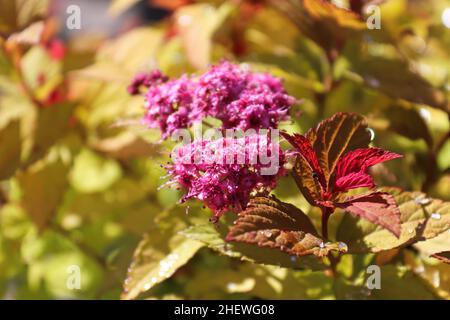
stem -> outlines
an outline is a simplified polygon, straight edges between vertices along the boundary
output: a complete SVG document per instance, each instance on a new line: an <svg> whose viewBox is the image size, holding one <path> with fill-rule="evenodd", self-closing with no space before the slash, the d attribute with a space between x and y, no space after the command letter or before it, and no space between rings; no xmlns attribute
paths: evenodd
<svg viewBox="0 0 450 320"><path fill-rule="evenodd" d="M323 207L321 208L322 212L322 236L326 241L328 238L328 221L333 211L329 208L323 208Z"/></svg>
<svg viewBox="0 0 450 320"><path fill-rule="evenodd" d="M322 214L322 237L324 240L328 240L328 221L331 215L334 211L332 208L322 207L321 206ZM336 257L330 252L328 253L328 258L330 262L330 268L329 270L334 279L338 276L337 268L337 264L338 264L340 260L340 256Z"/></svg>

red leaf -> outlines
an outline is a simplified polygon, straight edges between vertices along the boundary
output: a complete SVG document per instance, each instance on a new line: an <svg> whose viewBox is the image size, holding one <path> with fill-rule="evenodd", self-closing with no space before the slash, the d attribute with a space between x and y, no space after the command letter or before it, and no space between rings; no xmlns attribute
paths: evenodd
<svg viewBox="0 0 450 320"><path fill-rule="evenodd" d="M281 132L281 134L292 146L296 148L299 153L308 163L312 170L319 174L323 173L321 168L320 168L318 160L314 150L309 140L305 136L298 134L294 133L293 135L290 135L285 132Z"/></svg>
<svg viewBox="0 0 450 320"><path fill-rule="evenodd" d="M312 145L323 173L327 187L330 179L335 170L339 159L348 152L355 149L367 147L370 142L370 134L367 130L367 121L360 115L353 113L340 112L329 118L324 120L315 128L309 130L305 135Z"/></svg>
<svg viewBox="0 0 450 320"><path fill-rule="evenodd" d="M335 206L351 213L352 215L366 219L371 222L379 225L393 233L396 237L400 236L401 229L400 218L400 211L393 196L387 193L379 192L372 193L354 197L349 199L342 203L335 203Z"/></svg>
<svg viewBox="0 0 450 320"><path fill-rule="evenodd" d="M362 172L354 172L342 177L338 178L335 183L335 187L334 191L338 191L343 192L348 190L362 187L366 187L373 188L375 185L373 178L369 174Z"/></svg>
<svg viewBox="0 0 450 320"><path fill-rule="evenodd" d="M378 148L365 148L363 149L357 149L349 152L340 158L336 166L336 191L345 191L360 187L374 187L373 179L367 174L367 169L372 166L379 163L402 157L401 155Z"/></svg>

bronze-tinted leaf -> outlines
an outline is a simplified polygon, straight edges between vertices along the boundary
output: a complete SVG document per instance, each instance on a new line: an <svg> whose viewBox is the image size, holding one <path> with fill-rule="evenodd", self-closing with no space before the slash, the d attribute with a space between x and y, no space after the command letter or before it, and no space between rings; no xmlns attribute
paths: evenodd
<svg viewBox="0 0 450 320"><path fill-rule="evenodd" d="M341 203L335 203L336 207L340 208L350 213L355 216L366 219L371 222L381 226L386 229L392 232L396 237L400 236L401 229L400 220L400 212L393 196L387 193L377 192L354 197L347 200Z"/></svg>
<svg viewBox="0 0 450 320"><path fill-rule="evenodd" d="M327 185L340 157L350 150L367 147L371 139L370 132L366 129L368 128L366 120L361 115L354 113L347 113L341 112L323 121L315 128L310 130L305 134L312 144L316 153L322 170L323 170Z"/></svg>
<svg viewBox="0 0 450 320"><path fill-rule="evenodd" d="M444 110L449 110L448 104L445 100L445 95L440 91L436 89L426 80L422 76L416 72L404 61L371 56L371 57L361 59L358 57L352 60L352 69L363 78L367 86L380 91L394 98L400 98L415 103L428 105L436 108L440 108Z"/></svg>
<svg viewBox="0 0 450 320"><path fill-rule="evenodd" d="M44 17L48 10L49 0L29 0L25 1L21 0L0 0L0 33L7 34L22 30L32 23Z"/></svg>
<svg viewBox="0 0 450 320"><path fill-rule="evenodd" d="M20 131L20 124L18 120L16 120L11 122L6 126L0 130L0 180L7 178L12 175L20 163L21 146Z"/></svg>
<svg viewBox="0 0 450 320"><path fill-rule="evenodd" d="M299 209L289 204L280 201L275 198L258 197L251 200L247 209L239 214L238 218L228 233L226 240L254 244L263 247L275 248L295 256L315 255L321 257L326 256L330 250L338 250L338 246L334 244L325 244L318 235L314 227L308 217Z"/></svg>
<svg viewBox="0 0 450 320"><path fill-rule="evenodd" d="M450 264L450 251L446 251L444 252L436 253L431 256L447 264ZM449 246L450 248L450 243Z"/></svg>
<svg viewBox="0 0 450 320"><path fill-rule="evenodd" d="M419 114L418 110L410 106L406 105L396 104L398 105L392 105L385 110L385 115L389 122L389 129L398 133L406 137L414 140L422 138L428 145L433 145L433 140L430 132L424 118Z"/></svg>
<svg viewBox="0 0 450 320"><path fill-rule="evenodd" d="M296 183L302 193L307 200L311 205L316 205L316 200L321 200L321 189L319 181L315 178L317 173L315 173L306 160L301 156L297 156L295 164L293 170L293 176Z"/></svg>
<svg viewBox="0 0 450 320"><path fill-rule="evenodd" d="M270 0L271 5L286 15L303 33L328 51L336 48L340 48L346 39L350 36L353 31L361 30L365 28L365 24L358 15L353 12L338 7L330 2L322 0Z"/></svg>
<svg viewBox="0 0 450 320"><path fill-rule="evenodd" d="M67 185L67 179L68 167L60 160L52 162L42 160L18 175L18 180L23 193L22 205L29 215L32 221L41 229L45 228L56 213L59 206L63 198Z"/></svg>
<svg viewBox="0 0 450 320"><path fill-rule="evenodd" d="M48 149L59 139L64 136L68 129L70 124L69 121L72 115L74 108L74 104L70 103L56 104L50 108L40 109L36 121L33 139L34 139L32 149L26 164L30 164L44 156Z"/></svg>
<svg viewBox="0 0 450 320"><path fill-rule="evenodd" d="M183 7L177 10L175 15L177 29L180 35L183 44L185 48L187 57L192 65L199 69L206 68L211 61L214 34L221 28L234 9L230 3L225 3L221 6L217 8L209 4L203 3L199 3Z"/></svg>
<svg viewBox="0 0 450 320"><path fill-rule="evenodd" d="M116 159L129 159L139 157L149 157L158 153L159 146L150 144L140 137L130 132L126 131L115 136L96 141L92 143L94 149Z"/></svg>
<svg viewBox="0 0 450 320"><path fill-rule="evenodd" d="M251 262L253 264L271 265L286 268L312 270L316 271L326 269L326 265L321 260L312 255L299 258L294 257L285 252L268 247L264 247L256 246L251 243L237 242L226 242L225 238L229 230L230 224L222 220L216 225L209 223L192 226L181 232L185 236L190 239L199 241L203 243L209 248L222 255L243 261Z"/></svg>
<svg viewBox="0 0 450 320"><path fill-rule="evenodd" d="M337 239L346 243L349 248L349 252L355 253L378 252L403 246L435 237L450 229L450 202L446 202L438 199L431 198L420 192L406 192L396 188L381 188L380 191L387 192L393 195L400 211L401 232L399 237L394 236L391 232L364 219L359 219L349 215L345 215L337 231Z"/></svg>

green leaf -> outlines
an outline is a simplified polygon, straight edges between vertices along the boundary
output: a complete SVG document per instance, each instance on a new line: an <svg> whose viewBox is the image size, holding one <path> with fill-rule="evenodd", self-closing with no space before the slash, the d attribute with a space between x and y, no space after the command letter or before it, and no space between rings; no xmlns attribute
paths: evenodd
<svg viewBox="0 0 450 320"><path fill-rule="evenodd" d="M449 254L444 252L440 254L434 255L431 258L424 255L419 255L415 254L411 251L405 251L403 255L404 264L410 267L413 271L416 277L420 279L427 286L428 290L434 294L437 297L448 300L450 297L450 269L448 265L449 261Z"/></svg>
<svg viewBox="0 0 450 320"><path fill-rule="evenodd" d="M446 251L450 250L450 230L445 231L447 232L443 232L437 236L430 239L424 241L420 241L414 244L414 248L418 250L422 254L426 256L430 256L437 253Z"/></svg>
<svg viewBox="0 0 450 320"><path fill-rule="evenodd" d="M96 153L88 149L84 149L75 159L74 165L70 175L70 181L72 186L78 191L86 193L91 193L103 191L108 188L121 178L122 174L120 166L116 161L102 157Z"/></svg>
<svg viewBox="0 0 450 320"><path fill-rule="evenodd" d="M385 111L385 115L389 122L389 129L398 133L406 137L414 140L423 138L428 145L432 145L434 143L427 125L423 117L419 113L417 109L410 106L406 106L399 104L389 106Z"/></svg>
<svg viewBox="0 0 450 320"><path fill-rule="evenodd" d="M40 46L33 46L24 56L21 61L21 67L23 71L24 82L37 98L41 99L45 99L51 91L59 85L62 81L62 65L61 61L53 60L45 48Z"/></svg>
<svg viewBox="0 0 450 320"><path fill-rule="evenodd" d="M331 278L327 276L324 272L318 271L314 272L309 270L295 270L266 265L255 265L251 263L240 263L236 265L232 264L227 264L211 267L206 267L198 268L190 277L185 287L185 291L187 294L187 299L245 299L249 297L263 299L326 299L332 298L333 294L332 287L333 283Z"/></svg>
<svg viewBox="0 0 450 320"><path fill-rule="evenodd" d="M25 29L19 32L15 33L8 37L7 42L13 42L25 45L34 45L38 44L41 40L45 26L44 22L43 21L39 21L32 24Z"/></svg>
<svg viewBox="0 0 450 320"><path fill-rule="evenodd" d="M192 65L200 70L206 68L211 61L212 43L214 33L220 29L225 21L233 11L234 6L228 3L223 4L217 9L212 5L204 3L200 3L182 7L176 11L176 17L177 27L188 58Z"/></svg>
<svg viewBox="0 0 450 320"><path fill-rule="evenodd" d="M188 262L203 245L202 243L197 241L188 239L180 235L157 234L157 232L153 232L144 236L137 248L134 254L132 263L129 269L122 296L123 299L136 299L140 294L149 290L154 286L172 276L177 270Z"/></svg>
<svg viewBox="0 0 450 320"><path fill-rule="evenodd" d="M408 63L397 59L390 59L374 56L361 58L362 54L358 54L355 59L351 58L353 71L360 75L367 86L375 90L379 90L391 97L403 99L418 104L425 104L437 108L448 110L443 92L436 89L417 73L412 70Z"/></svg>
<svg viewBox="0 0 450 320"><path fill-rule="evenodd" d="M314 255L320 257L326 256L331 250L335 250L339 251L339 247L331 244L325 244L322 238L320 238L308 217L300 210L294 206L280 201L275 198L258 197L250 200L247 209L238 214L238 218L233 224L226 238L227 241L240 242L257 245L259 247L266 247L276 249L287 253L292 256L296 256L301 257L307 255Z"/></svg>
<svg viewBox="0 0 450 320"><path fill-rule="evenodd" d="M355 300L427 300L434 299L434 296L422 282L409 268L402 266L397 266L390 265L386 266L380 266L380 289L370 289L366 286L366 282L371 274L365 274L363 284L356 283L349 281L344 278L338 278L335 282L334 288L335 288L336 299Z"/></svg>
<svg viewBox="0 0 450 320"><path fill-rule="evenodd" d="M67 184L67 179L68 167L60 160L51 162L43 160L37 163L24 172L21 172L18 176L18 180L23 193L23 197L21 203L33 222L41 229L45 228L55 214L62 200Z"/></svg>
<svg viewBox="0 0 450 320"><path fill-rule="evenodd" d="M92 143L93 147L96 150L105 154L113 158L124 160L131 159L139 157L148 157L156 155L160 150L159 146L155 144L151 144L129 131L125 131L115 136L106 138L101 140L95 141Z"/></svg>
<svg viewBox="0 0 450 320"><path fill-rule="evenodd" d="M104 278L104 271L97 262L97 261L83 252L70 240L66 237L49 229L41 233L35 231L28 233L26 237L22 242L20 249L22 260L28 264L26 272L27 289L34 293L35 297L47 297L51 299L92 299L96 298L96 293L101 289ZM77 270L80 270L80 289L71 288L68 284L76 284L70 280L75 279ZM25 293L19 293L18 299L27 298L20 296Z"/></svg>
<svg viewBox="0 0 450 320"><path fill-rule="evenodd" d="M108 9L108 14L112 16L112 17L116 17L120 15L125 12L138 2L140 0L113 0L110 5Z"/></svg>
<svg viewBox="0 0 450 320"><path fill-rule="evenodd" d="M8 178L12 175L20 164L21 148L20 125L20 120L15 120L10 122L4 127L0 129L0 180Z"/></svg>
<svg viewBox="0 0 450 320"><path fill-rule="evenodd" d="M371 299L382 300L428 300L436 298L428 289L414 274L412 271L407 268L389 265L381 267L381 290L372 290L370 297Z"/></svg>
<svg viewBox="0 0 450 320"><path fill-rule="evenodd" d="M136 249L134 253L132 262L128 270L127 277L124 283L124 289L122 295L122 299L136 299L140 294L149 290L154 286L172 276L177 270L188 262L203 245L201 242L189 239L176 232L186 227L187 221L183 208L176 207L171 210L164 212L155 219L155 225L143 238Z"/></svg>
<svg viewBox="0 0 450 320"><path fill-rule="evenodd" d="M116 73L116 77L132 76L133 73L143 68L147 64L153 63L152 60L162 42L164 33L156 28L143 27L134 29L117 38L107 42L99 49L96 58L98 64L108 67L115 67L121 70L123 74L117 75ZM143 46L143 42L148 45ZM103 69L105 73L108 70ZM123 93L127 93L125 89Z"/></svg>
<svg viewBox="0 0 450 320"><path fill-rule="evenodd" d="M433 238L446 231L450 228L450 202L445 202L438 199L433 199L420 192L406 192L393 188L382 188L380 191L391 193L395 198L401 214L401 233L399 238L396 237L387 230L362 219L359 220L351 215L345 215L337 231L337 239L347 244L350 252L355 253L378 252L408 245L423 240Z"/></svg>
<svg viewBox="0 0 450 320"><path fill-rule="evenodd" d="M0 231L5 239L17 240L23 238L33 225L30 220L23 208L19 205L9 203L1 207L0 212Z"/></svg>

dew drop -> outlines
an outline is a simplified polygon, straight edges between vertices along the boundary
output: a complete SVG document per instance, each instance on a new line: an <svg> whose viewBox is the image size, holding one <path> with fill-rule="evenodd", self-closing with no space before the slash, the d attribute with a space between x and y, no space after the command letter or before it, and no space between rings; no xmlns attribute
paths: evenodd
<svg viewBox="0 0 450 320"><path fill-rule="evenodd" d="M436 270L432 275L432 283L434 287L438 288L440 285L440 275L439 271Z"/></svg>
<svg viewBox="0 0 450 320"><path fill-rule="evenodd" d="M146 283L143 288L146 292L148 290L152 287L152 283Z"/></svg>
<svg viewBox="0 0 450 320"><path fill-rule="evenodd" d="M216 224L218 222L219 218L217 216L213 216L209 218L209 221L214 224Z"/></svg>
<svg viewBox="0 0 450 320"><path fill-rule="evenodd" d="M232 292L236 290L237 286L235 283L228 283L227 286L227 290L230 292Z"/></svg>
<svg viewBox="0 0 450 320"><path fill-rule="evenodd" d="M367 84L369 84L369 86L376 88L380 86L380 84L379 80L373 77L367 77L366 80Z"/></svg>
<svg viewBox="0 0 450 320"><path fill-rule="evenodd" d="M412 234L414 231L414 229L413 228L409 228L408 231L408 233Z"/></svg>
<svg viewBox="0 0 450 320"><path fill-rule="evenodd" d="M431 114L429 110L425 108L420 108L419 111L420 116L427 122L430 122L431 120Z"/></svg>
<svg viewBox="0 0 450 320"><path fill-rule="evenodd" d="M373 141L375 137L375 131L371 128L369 128L365 129L369 132L370 136L370 141Z"/></svg>
<svg viewBox="0 0 450 320"><path fill-rule="evenodd" d="M431 214L431 218L436 220L440 220L441 219L441 215L439 213L435 212Z"/></svg>
<svg viewBox="0 0 450 320"><path fill-rule="evenodd" d="M429 198L422 196L421 197L417 197L415 200L416 204L421 205L427 205L433 201Z"/></svg>
<svg viewBox="0 0 450 320"><path fill-rule="evenodd" d="M450 8L446 8L442 13L441 17L442 23L443 23L445 27L450 28Z"/></svg>
<svg viewBox="0 0 450 320"><path fill-rule="evenodd" d="M297 257L295 256L291 256L290 259L292 263L295 263L297 261Z"/></svg>
<svg viewBox="0 0 450 320"><path fill-rule="evenodd" d="M422 266L416 266L418 267L414 268L414 271L417 273L423 273L425 270L426 269Z"/></svg>
<svg viewBox="0 0 450 320"><path fill-rule="evenodd" d="M264 236L268 238L272 237L272 232L268 230L264 232Z"/></svg>
<svg viewBox="0 0 450 320"><path fill-rule="evenodd" d="M178 23L182 26L187 26L191 24L192 20L191 16L187 15L181 15L178 19Z"/></svg>
<svg viewBox="0 0 450 320"><path fill-rule="evenodd" d="M347 244L344 243L344 242L340 242L338 243L339 251L343 252L347 252L348 251L348 247Z"/></svg>
<svg viewBox="0 0 450 320"><path fill-rule="evenodd" d="M323 242L321 242L319 246L321 248L325 248L325 243Z"/></svg>

